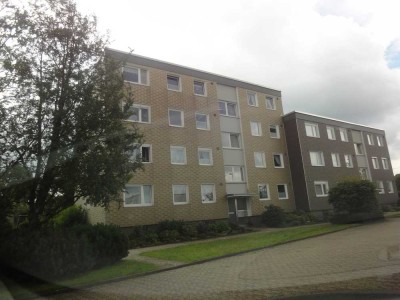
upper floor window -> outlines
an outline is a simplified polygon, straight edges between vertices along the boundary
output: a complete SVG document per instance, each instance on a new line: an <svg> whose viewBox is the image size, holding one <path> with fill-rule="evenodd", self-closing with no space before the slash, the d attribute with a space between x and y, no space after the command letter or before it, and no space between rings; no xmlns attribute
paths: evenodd
<svg viewBox="0 0 400 300"><path fill-rule="evenodd" d="M314 166L325 166L324 158L323 153L322 151L310 151L310 155L311 165Z"/></svg>
<svg viewBox="0 0 400 300"><path fill-rule="evenodd" d="M278 199L285 200L283 199L288 199L288 197L287 184L278 184L277 187L278 195Z"/></svg>
<svg viewBox="0 0 400 300"><path fill-rule="evenodd" d="M277 168L284 168L284 163L283 154L273 154L274 167Z"/></svg>
<svg viewBox="0 0 400 300"><path fill-rule="evenodd" d="M170 146L171 164L177 164L184 165L187 163L186 158L186 149L185 147L175 146Z"/></svg>
<svg viewBox="0 0 400 300"><path fill-rule="evenodd" d="M382 165L383 169L387 170L388 169L389 169L388 159L386 158L381 158L382 162Z"/></svg>
<svg viewBox="0 0 400 300"><path fill-rule="evenodd" d="M250 124L252 137L253 136L260 136L262 135L262 131L261 124L260 122L252 122L251 120Z"/></svg>
<svg viewBox="0 0 400 300"><path fill-rule="evenodd" d="M387 187L388 193L394 193L394 189L393 182L391 181L387 181Z"/></svg>
<svg viewBox="0 0 400 300"><path fill-rule="evenodd" d="M225 173L225 181L228 182L244 182L244 168L240 166L226 166L224 167Z"/></svg>
<svg viewBox="0 0 400 300"><path fill-rule="evenodd" d="M151 185L131 185L129 184L125 186L124 197L124 207L145 206L149 206L153 204L153 189Z"/></svg>
<svg viewBox="0 0 400 300"><path fill-rule="evenodd" d="M335 129L334 127L328 126L326 127L327 131L327 135L329 140L336 140Z"/></svg>
<svg viewBox="0 0 400 300"><path fill-rule="evenodd" d="M167 76L167 86L168 90L179 91L181 90L180 78L178 76L168 75Z"/></svg>
<svg viewBox="0 0 400 300"><path fill-rule="evenodd" d="M272 110L276 110L276 107L275 98L270 96L266 96L266 108Z"/></svg>
<svg viewBox="0 0 400 300"><path fill-rule="evenodd" d="M339 130L341 141L346 142L348 142L348 138L347 131L345 128L339 128Z"/></svg>
<svg viewBox="0 0 400 300"><path fill-rule="evenodd" d="M339 153L331 153L332 161L333 168L334 167L340 167L341 165Z"/></svg>
<svg viewBox="0 0 400 300"><path fill-rule="evenodd" d="M316 195L318 197L324 197L328 196L329 190L328 182L324 181L315 181L314 184Z"/></svg>
<svg viewBox="0 0 400 300"><path fill-rule="evenodd" d="M259 198L261 200L268 200L270 199L269 186L268 184L258 184L258 188Z"/></svg>
<svg viewBox="0 0 400 300"><path fill-rule="evenodd" d="M319 138L320 136L319 131L318 124L310 123L305 123L305 125L306 135L310 137L314 137Z"/></svg>
<svg viewBox="0 0 400 300"><path fill-rule="evenodd" d="M209 120L209 116L207 114L197 113L196 114L196 128L199 129L204 130L208 130L210 129Z"/></svg>
<svg viewBox="0 0 400 300"><path fill-rule="evenodd" d="M133 122L146 123L150 123L150 107L141 105L133 105L128 109L129 115L130 116L126 119Z"/></svg>
<svg viewBox="0 0 400 300"><path fill-rule="evenodd" d="M222 135L222 146L228 148L240 148L239 134L233 133L226 133L224 132L220 135Z"/></svg>
<svg viewBox="0 0 400 300"><path fill-rule="evenodd" d="M204 148L198 148L198 155L199 165L211 165L213 164L212 153L212 149Z"/></svg>
<svg viewBox="0 0 400 300"><path fill-rule="evenodd" d="M271 138L275 138L279 139L280 137L279 125L269 125L270 136Z"/></svg>
<svg viewBox="0 0 400 300"><path fill-rule="evenodd" d="M201 187L201 193L202 203L211 203L216 202L215 184L202 184Z"/></svg>
<svg viewBox="0 0 400 300"><path fill-rule="evenodd" d="M236 103L224 101L219 101L219 111L220 115L227 116L236 117L237 115L237 110Z"/></svg>
<svg viewBox="0 0 400 300"><path fill-rule="evenodd" d="M364 153L363 149L363 145L360 143L354 143L354 146L356 155L363 155Z"/></svg>
<svg viewBox="0 0 400 300"><path fill-rule="evenodd" d="M372 134L367 134L367 140L369 145L374 145L374 141L373 136Z"/></svg>
<svg viewBox="0 0 400 300"><path fill-rule="evenodd" d="M189 202L189 198L188 187L187 185L172 185L173 195L173 203L176 204L186 204Z"/></svg>
<svg viewBox="0 0 400 300"><path fill-rule="evenodd" d="M344 157L345 163L347 168L353 168L353 164L352 157L350 154L345 154Z"/></svg>
<svg viewBox="0 0 400 300"><path fill-rule="evenodd" d="M254 152L254 155L255 167L260 168L264 168L266 167L265 154L264 152Z"/></svg>
<svg viewBox="0 0 400 300"><path fill-rule="evenodd" d="M377 157L372 157L372 164L374 169L379 169L379 162Z"/></svg>
<svg viewBox="0 0 400 300"><path fill-rule="evenodd" d="M385 193L383 181L376 181L376 185L378 193L379 194L383 194Z"/></svg>
<svg viewBox="0 0 400 300"><path fill-rule="evenodd" d="M249 92L248 90L247 95L247 99L249 107L250 106L256 106L257 108L258 104L257 94L253 92Z"/></svg>
<svg viewBox="0 0 400 300"><path fill-rule="evenodd" d="M146 85L148 84L148 71L145 69L138 68L134 67L123 67L123 76L124 80L129 82Z"/></svg>
<svg viewBox="0 0 400 300"><path fill-rule="evenodd" d="M194 81L193 86L194 90L194 94L196 95L205 96L206 94L206 87L205 82L199 81Z"/></svg>
<svg viewBox="0 0 400 300"><path fill-rule="evenodd" d="M384 146L383 137L381 136L377 136L377 143L379 147L383 147Z"/></svg>
<svg viewBox="0 0 400 300"><path fill-rule="evenodd" d="M169 124L170 126L179 127L184 127L184 115L183 111L170 109L168 110L169 118Z"/></svg>

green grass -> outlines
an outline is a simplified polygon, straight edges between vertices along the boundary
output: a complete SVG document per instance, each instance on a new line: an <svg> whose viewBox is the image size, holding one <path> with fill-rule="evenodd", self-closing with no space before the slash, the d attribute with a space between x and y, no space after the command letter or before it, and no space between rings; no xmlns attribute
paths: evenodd
<svg viewBox="0 0 400 300"><path fill-rule="evenodd" d="M354 226L355 225L342 225L322 224L324 225L298 227L285 229L274 232L259 232L243 235L239 237L227 239L222 239L199 243L196 243L164 249L145 252L140 255L151 257L167 260L189 263L231 254L238 253L249 250L280 244L286 242L319 235L326 233L333 232Z"/></svg>
<svg viewBox="0 0 400 300"><path fill-rule="evenodd" d="M21 286L18 286L12 283L7 284L14 298L25 298L33 293L36 294L40 294L52 292L64 287L75 287L98 283L109 280L152 271L158 269L158 267L149 263L138 262L133 260L122 260L114 264L106 267L87 272L69 279L61 280L53 283L39 284L25 284Z"/></svg>

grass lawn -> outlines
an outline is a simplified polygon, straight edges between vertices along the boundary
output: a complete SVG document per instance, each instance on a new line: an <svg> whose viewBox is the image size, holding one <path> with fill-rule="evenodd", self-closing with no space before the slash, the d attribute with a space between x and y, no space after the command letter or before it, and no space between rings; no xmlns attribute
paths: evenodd
<svg viewBox="0 0 400 300"><path fill-rule="evenodd" d="M132 260L121 260L113 265L90 271L74 277L73 278L61 280L53 283L39 284L25 284L22 286L17 286L16 284L12 283L7 284L14 298L25 298L33 293L38 294L46 293L54 291L64 287L76 287L96 283L121 277L152 271L158 269L158 267L152 264L134 261Z"/></svg>
<svg viewBox="0 0 400 300"><path fill-rule="evenodd" d="M280 244L286 242L319 235L326 233L333 232L354 226L355 225L340 225L324 224L315 226L305 226L293 228L289 228L274 232L259 232L246 234L235 238L222 239L199 243L196 243L164 249L145 252L141 254L145 256L188 263L217 257L230 254L239 253L248 250L255 249Z"/></svg>

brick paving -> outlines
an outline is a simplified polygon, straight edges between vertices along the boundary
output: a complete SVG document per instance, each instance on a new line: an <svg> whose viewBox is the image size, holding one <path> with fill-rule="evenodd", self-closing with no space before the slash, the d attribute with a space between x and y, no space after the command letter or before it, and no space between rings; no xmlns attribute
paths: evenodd
<svg viewBox="0 0 400 300"><path fill-rule="evenodd" d="M400 218L393 218L383 222L370 224L322 236L270 248L236 256L150 275L97 286L73 293L59 294L51 299L207 299L261 299L285 295L302 294L309 294L326 290L330 291L356 289L390 289L400 284L400 255L399 249L400 241Z"/></svg>

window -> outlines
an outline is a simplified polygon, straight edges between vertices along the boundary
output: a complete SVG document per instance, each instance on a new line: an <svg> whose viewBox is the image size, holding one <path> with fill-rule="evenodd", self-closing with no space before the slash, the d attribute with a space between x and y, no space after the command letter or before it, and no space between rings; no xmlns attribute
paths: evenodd
<svg viewBox="0 0 400 300"><path fill-rule="evenodd" d="M383 194L385 193L384 188L383 181L376 181L376 184L377 188L376 188L378 192L378 194Z"/></svg>
<svg viewBox="0 0 400 300"><path fill-rule="evenodd" d="M389 168L389 166L387 158L381 158L382 162L382 168L386 170L390 169Z"/></svg>
<svg viewBox="0 0 400 300"><path fill-rule="evenodd" d="M372 134L367 134L367 140L369 145L374 145L374 140Z"/></svg>
<svg viewBox="0 0 400 300"><path fill-rule="evenodd" d="M367 168L359 168L359 172L361 179L366 180L368 180L369 179L368 170Z"/></svg>
<svg viewBox="0 0 400 300"><path fill-rule="evenodd" d="M255 167L260 168L265 168L266 166L265 157L265 153L263 152L254 152L254 155Z"/></svg>
<svg viewBox="0 0 400 300"><path fill-rule="evenodd" d="M206 94L206 87L205 82L199 81L194 81L193 87L194 89L194 94L196 95L205 96Z"/></svg>
<svg viewBox="0 0 400 300"><path fill-rule="evenodd" d="M319 133L319 129L317 124L309 123L305 123L305 125L306 135L310 137L314 137L318 138L320 137Z"/></svg>
<svg viewBox="0 0 400 300"><path fill-rule="evenodd" d="M256 93L252 92L247 92L247 98L249 107L250 106L254 106L258 107L258 101Z"/></svg>
<svg viewBox="0 0 400 300"><path fill-rule="evenodd" d="M275 138L279 139L280 137L279 125L269 125L270 136L271 138Z"/></svg>
<svg viewBox="0 0 400 300"><path fill-rule="evenodd" d="M189 200L188 197L188 186L186 185L174 185L172 186L173 192L173 203L177 205L182 204L187 204Z"/></svg>
<svg viewBox="0 0 400 300"><path fill-rule="evenodd" d="M324 181L316 181L314 182L315 192L317 197L324 197L328 196L329 186L328 187L328 182Z"/></svg>
<svg viewBox="0 0 400 300"><path fill-rule="evenodd" d="M323 166L325 165L324 160L323 152L319 151L312 152L311 150L310 155L311 165L314 166Z"/></svg>
<svg viewBox="0 0 400 300"><path fill-rule="evenodd" d="M153 189L151 185L127 185L125 186L124 197L124 207L145 206L149 206L153 204Z"/></svg>
<svg viewBox="0 0 400 300"><path fill-rule="evenodd" d="M374 169L378 169L380 168L379 166L379 162L377 157L372 157L372 164Z"/></svg>
<svg viewBox="0 0 400 300"><path fill-rule="evenodd" d="M168 75L167 78L167 89L170 90L176 91L180 91L180 78L178 76Z"/></svg>
<svg viewBox="0 0 400 300"><path fill-rule="evenodd" d="M226 166L224 167L225 173L225 181L228 182L244 182L244 168L240 166Z"/></svg>
<svg viewBox="0 0 400 300"><path fill-rule="evenodd" d="M267 184L258 184L258 188L259 198L261 200L268 200L270 199L269 190L269 185Z"/></svg>
<svg viewBox="0 0 400 300"><path fill-rule="evenodd" d="M216 202L215 184L202 184L201 187L201 193L202 203L211 203Z"/></svg>
<svg viewBox="0 0 400 300"><path fill-rule="evenodd" d="M129 155L130 155L132 160L140 159L142 163L151 163L152 161L152 156L151 145L147 144L144 144L140 146L137 144L136 143L133 150L129 151Z"/></svg>
<svg viewBox="0 0 400 300"><path fill-rule="evenodd" d="M198 155L199 165L213 165L212 152L212 150L207 148L198 148Z"/></svg>
<svg viewBox="0 0 400 300"><path fill-rule="evenodd" d="M261 124L260 122L250 122L251 132L252 135L255 136L260 136L262 135L262 131Z"/></svg>
<svg viewBox="0 0 400 300"><path fill-rule="evenodd" d="M171 164L177 164L184 165L187 163L186 158L186 148L184 147L175 146L171 146L170 149L171 160Z"/></svg>
<svg viewBox="0 0 400 300"><path fill-rule="evenodd" d="M394 193L394 189L393 182L391 181L387 181L387 187L388 193Z"/></svg>
<svg viewBox="0 0 400 300"><path fill-rule="evenodd" d="M344 156L345 164L347 168L353 168L352 156L348 154L345 154Z"/></svg>
<svg viewBox="0 0 400 300"><path fill-rule="evenodd" d="M341 141L346 142L348 142L348 139L347 130L343 128L339 128L340 137Z"/></svg>
<svg viewBox="0 0 400 300"><path fill-rule="evenodd" d="M363 145L360 143L354 143L354 146L356 155L363 155L364 153L363 149Z"/></svg>
<svg viewBox="0 0 400 300"><path fill-rule="evenodd" d="M276 110L275 99L275 98L270 96L266 96L266 108L272 110Z"/></svg>
<svg viewBox="0 0 400 300"><path fill-rule="evenodd" d="M277 185L278 197L280 199L288 199L287 185L285 184L279 184Z"/></svg>
<svg viewBox="0 0 400 300"><path fill-rule="evenodd" d="M184 127L184 116L183 112L184 111L168 109L169 119L169 124L170 126L179 127Z"/></svg>
<svg viewBox="0 0 400 300"><path fill-rule="evenodd" d="M284 168L284 165L283 154L274 154L273 157L274 163L274 167L277 168Z"/></svg>
<svg viewBox="0 0 400 300"><path fill-rule="evenodd" d="M335 129L334 127L328 126L326 127L327 131L327 135L329 140L336 140Z"/></svg>
<svg viewBox="0 0 400 300"><path fill-rule="evenodd" d="M202 130L209 130L209 116L207 114L197 113L196 114L196 128Z"/></svg>
<svg viewBox="0 0 400 300"><path fill-rule="evenodd" d="M384 145L383 141L383 137L381 136L377 136L377 143L379 147L383 147Z"/></svg>
<svg viewBox="0 0 400 300"><path fill-rule="evenodd" d="M236 107L236 103L229 102L223 101L219 101L219 111L220 115L227 116L235 117L237 116Z"/></svg>
<svg viewBox="0 0 400 300"><path fill-rule="evenodd" d="M332 161L333 168L334 167L340 167L341 165L339 153L331 153Z"/></svg>
<svg viewBox="0 0 400 300"><path fill-rule="evenodd" d="M146 85L148 84L148 71L145 69L138 68L134 67L124 67L123 70L123 76L124 80L129 82Z"/></svg>
<svg viewBox="0 0 400 300"><path fill-rule="evenodd" d="M240 148L239 135L240 134L232 133L222 133L222 146L228 148Z"/></svg>
<svg viewBox="0 0 400 300"><path fill-rule="evenodd" d="M129 114L131 115L126 119L133 122L146 123L150 123L150 107L146 106L136 105L132 105L128 110Z"/></svg>

